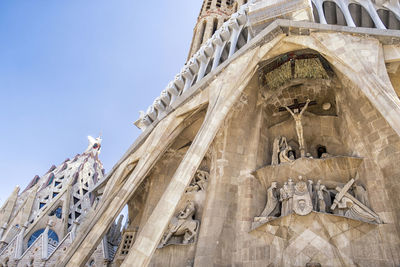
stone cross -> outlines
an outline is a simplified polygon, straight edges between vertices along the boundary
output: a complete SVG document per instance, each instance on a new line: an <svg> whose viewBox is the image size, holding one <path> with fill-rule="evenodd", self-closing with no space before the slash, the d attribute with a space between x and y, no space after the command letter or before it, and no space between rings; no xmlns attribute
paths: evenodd
<svg viewBox="0 0 400 267"><path fill-rule="evenodd" d="M296 125L296 130L298 138L300 153L301 151L301 157L305 157L305 145L303 133L302 118L302 116L306 109L311 105L317 105L316 101L310 101L309 99L304 103L299 103L297 99L294 99L294 104L289 106L281 107L280 106L279 111L288 111L292 116L295 121Z"/></svg>

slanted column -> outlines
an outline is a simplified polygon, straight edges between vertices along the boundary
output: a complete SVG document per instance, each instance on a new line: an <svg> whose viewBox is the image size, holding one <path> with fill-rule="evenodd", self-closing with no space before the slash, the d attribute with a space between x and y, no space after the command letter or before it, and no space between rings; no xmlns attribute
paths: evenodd
<svg viewBox="0 0 400 267"><path fill-rule="evenodd" d="M225 42L223 42L220 36L216 36L216 38L212 40L212 41L216 48L215 47L214 58L212 68L211 70L213 70L218 67L222 53Z"/></svg>
<svg viewBox="0 0 400 267"><path fill-rule="evenodd" d="M3 223L5 224L0 228L0 240L1 240L7 228L7 223Z"/></svg>
<svg viewBox="0 0 400 267"><path fill-rule="evenodd" d="M28 222L26 222L22 227L22 228L18 235L17 239L15 255L15 259L20 259L24 251L24 238L25 232L28 226Z"/></svg>
<svg viewBox="0 0 400 267"><path fill-rule="evenodd" d="M336 2L339 6L341 10L342 11L346 21L347 25L347 26L356 27L356 26L353 20L348 7L349 5L349 4L347 0L344 0Z"/></svg>
<svg viewBox="0 0 400 267"><path fill-rule="evenodd" d="M78 220L74 220L73 223L73 224L70 234L72 241L75 239L76 235L77 228L80 224Z"/></svg>
<svg viewBox="0 0 400 267"><path fill-rule="evenodd" d="M240 32L243 27L244 26L240 26L237 22L236 19L232 19L230 25L228 26L232 27L232 33L231 38L230 49L228 58L232 56L236 51L236 47Z"/></svg>
<svg viewBox="0 0 400 267"><path fill-rule="evenodd" d="M42 235L42 260L46 260L48 256L48 248L49 240L48 233L50 228L53 224L54 223L50 220L47 225Z"/></svg>
<svg viewBox="0 0 400 267"><path fill-rule="evenodd" d="M385 25L382 22L378 14L375 9L375 8L371 1L365 1L366 5L367 6L363 5L367 10L376 27L376 28L381 29L386 29Z"/></svg>
<svg viewBox="0 0 400 267"><path fill-rule="evenodd" d="M196 82L198 82L204 77L205 73L208 63L208 59L206 55L205 54L204 50L199 50L199 52L195 54L195 57L199 60L200 64L200 65Z"/></svg>
<svg viewBox="0 0 400 267"><path fill-rule="evenodd" d="M324 12L323 7L323 2L320 0L315 0L313 1L317 10L319 17L320 23L323 24L327 24L327 23Z"/></svg>

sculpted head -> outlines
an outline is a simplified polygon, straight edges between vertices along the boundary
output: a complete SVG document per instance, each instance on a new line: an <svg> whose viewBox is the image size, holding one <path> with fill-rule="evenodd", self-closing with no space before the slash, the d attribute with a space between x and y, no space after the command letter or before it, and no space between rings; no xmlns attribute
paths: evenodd
<svg viewBox="0 0 400 267"><path fill-rule="evenodd" d="M271 188L272 188L276 189L277 187L277 181L276 183L275 181L271 183Z"/></svg>

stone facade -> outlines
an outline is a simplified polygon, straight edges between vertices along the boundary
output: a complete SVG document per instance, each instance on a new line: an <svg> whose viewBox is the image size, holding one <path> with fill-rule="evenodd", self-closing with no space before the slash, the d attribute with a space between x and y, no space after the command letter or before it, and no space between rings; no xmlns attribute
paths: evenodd
<svg viewBox="0 0 400 267"><path fill-rule="evenodd" d="M331 9L333 1L269 1L257 0L243 5L204 43L175 78L136 123L144 132L104 179L90 191L101 199L87 215L90 219L83 222L73 241L56 262L57 266L82 266L95 260L105 240L113 240L112 245L118 248L111 266L395 266L400 264L400 209L399 184L400 172L396 165L400 159L400 102L398 94L398 65L400 61L400 32L394 29L399 17L398 2L357 1L364 9L335 2L340 8ZM125 204L129 211L129 219L121 238L110 238L110 229ZM215 6L233 3L214 1L205 1L200 18ZM18 249L14 238L7 249ZM197 31L191 48L197 51ZM4 213L10 213L6 205Z"/></svg>
<svg viewBox="0 0 400 267"><path fill-rule="evenodd" d="M35 176L25 190L21 193L16 189L0 210L0 219L2 223L0 247L0 266L57 266L57 261L72 243L81 224L87 217L87 213L100 201L91 192L95 185L104 181L104 170L101 162L98 157L101 146L101 139L89 137L89 145L85 152L77 155L72 159L67 159L57 167L53 165L43 177ZM106 266L112 260L120 238L121 221L116 225L112 225L108 234L93 254L88 263L89 266Z"/></svg>

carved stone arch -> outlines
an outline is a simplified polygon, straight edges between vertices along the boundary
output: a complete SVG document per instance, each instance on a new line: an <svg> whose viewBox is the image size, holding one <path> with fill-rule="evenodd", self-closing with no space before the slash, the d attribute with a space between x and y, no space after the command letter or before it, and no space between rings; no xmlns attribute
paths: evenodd
<svg viewBox="0 0 400 267"><path fill-rule="evenodd" d="M349 10L352 17L353 21L357 27L363 27L374 28L376 27L368 11L362 5L354 3L350 3L352 4L349 4Z"/></svg>
<svg viewBox="0 0 400 267"><path fill-rule="evenodd" d="M325 1L323 4L323 8L325 17L328 24L340 25L347 26L347 22L346 21L343 13L339 6L334 2L332 1Z"/></svg>

